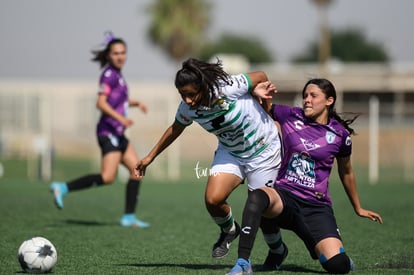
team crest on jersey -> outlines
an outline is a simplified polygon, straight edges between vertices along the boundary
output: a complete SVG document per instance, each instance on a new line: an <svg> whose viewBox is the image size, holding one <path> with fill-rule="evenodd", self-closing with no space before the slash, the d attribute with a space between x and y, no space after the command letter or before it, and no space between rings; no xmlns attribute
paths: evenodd
<svg viewBox="0 0 414 275"><path fill-rule="evenodd" d="M228 110L229 108L229 104L224 98L220 98L217 103L218 103L218 104L220 108L220 109L224 110Z"/></svg>
<svg viewBox="0 0 414 275"><path fill-rule="evenodd" d="M305 140L307 139L300 138L301 141L306 150L309 151L314 150L320 147L321 146L317 144L310 140Z"/></svg>
<svg viewBox="0 0 414 275"><path fill-rule="evenodd" d="M328 131L327 130L325 137L328 144L330 144L334 143L335 139L335 135L336 137L335 133Z"/></svg>

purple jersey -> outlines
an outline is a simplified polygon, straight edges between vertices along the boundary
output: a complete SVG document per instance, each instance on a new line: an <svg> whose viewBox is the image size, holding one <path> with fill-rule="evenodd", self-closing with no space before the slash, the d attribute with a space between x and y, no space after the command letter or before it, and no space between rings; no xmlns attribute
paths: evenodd
<svg viewBox="0 0 414 275"><path fill-rule="evenodd" d="M332 206L331 198L328 189L330 173L336 157L345 157L350 156L352 149L351 139L348 130L336 120L331 117L327 125L320 124L312 120L305 117L301 108L278 105L273 105L272 111L272 115L275 120L279 122L282 134L284 154L282 160L281 168L279 172L276 185L307 201L325 204Z"/></svg>
<svg viewBox="0 0 414 275"><path fill-rule="evenodd" d="M127 111L129 102L128 95L128 89L125 81L119 70L118 70L111 66L107 66L103 71L100 78L100 89L99 93L104 93L107 97L107 101L109 104L115 111L124 116L127 116ZM105 136L111 134L115 135L120 136L124 134L125 128L120 122L106 114L102 113L99 121L97 127L97 136Z"/></svg>

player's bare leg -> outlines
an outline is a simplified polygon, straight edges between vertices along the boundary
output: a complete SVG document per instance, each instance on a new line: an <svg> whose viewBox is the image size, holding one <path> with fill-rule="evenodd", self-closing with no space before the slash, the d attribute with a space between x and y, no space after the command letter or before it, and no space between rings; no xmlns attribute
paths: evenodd
<svg viewBox="0 0 414 275"><path fill-rule="evenodd" d="M214 245L212 255L215 258L221 258L227 255L232 241L237 238L240 232L240 227L234 220L230 206L227 202L227 198L232 192L236 188L241 184L242 180L236 175L228 173L221 173L214 175L210 175L208 181L205 193L205 199L206 207L213 219L219 226L221 230L220 237Z"/></svg>

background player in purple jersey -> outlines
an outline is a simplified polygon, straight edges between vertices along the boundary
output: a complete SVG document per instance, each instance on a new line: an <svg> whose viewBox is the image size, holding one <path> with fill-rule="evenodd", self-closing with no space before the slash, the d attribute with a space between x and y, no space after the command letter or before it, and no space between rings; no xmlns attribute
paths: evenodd
<svg viewBox="0 0 414 275"><path fill-rule="evenodd" d="M336 91L331 82L325 79L311 79L306 84L302 92L302 108L274 104L269 109L273 118L279 123L282 135L284 154L282 158L282 164L274 188L264 187L250 192L243 212L242 229L239 242L238 257L237 263L228 274L252 274L251 265L249 259L260 220L262 215L273 220L276 227L292 230L303 240L313 259L318 259L325 270L331 273L348 273L353 267L353 262L345 252L333 212L328 186L329 177L336 158L339 176L355 212L358 216L382 223L382 219L380 215L372 211L362 208L358 196L355 177L350 158L352 146L350 135L355 133L349 126L356 117L350 120L344 120L335 112ZM270 251L262 269L279 269L279 266L271 265L273 256ZM288 251L285 244L285 257Z"/></svg>
<svg viewBox="0 0 414 275"><path fill-rule="evenodd" d="M258 102L262 99L254 100L253 95L266 99L269 93L266 87L255 89L258 83L267 81L266 73L260 71L243 74L229 75L223 70L221 62L209 63L191 58L182 63L182 67L176 74L175 85L182 99L177 111L174 123L169 127L147 156L142 159L136 166L136 173L140 176L144 174L147 166L165 149L170 145L181 135L185 128L195 121L207 131L215 135L218 140L218 146L215 152L211 172L208 178L205 193L205 205L214 222L219 226L221 231L219 239L213 246L212 257L221 258L228 254L230 244L239 235L240 227L234 220L231 208L227 201L231 193L247 178L248 189L252 190L267 185L272 186L276 178L280 163L280 151L281 147L277 127L272 119ZM283 250L280 232L271 227L266 227L264 218L262 229L266 243L275 250L279 249Z"/></svg>
<svg viewBox="0 0 414 275"><path fill-rule="evenodd" d="M114 37L111 32L107 32L104 43L102 45L103 49L92 51L94 57L91 61L98 62L103 70L99 81L100 87L96 106L102 113L97 126L97 138L102 153L101 174L90 174L68 182L53 182L50 188L53 193L56 206L61 210L63 207L63 199L69 192L112 183L115 179L118 169L119 164L123 164L131 173L126 186L126 195L125 212L120 221L120 225L128 227L149 227L149 223L139 220L135 215L135 211L138 199L140 184L140 178L137 179L133 173L135 164L138 162L139 158L132 145L124 134L126 128L133 125L133 120L127 117L127 112L129 107L136 107L140 108L142 112L147 113L147 106L140 101L129 99L128 88L121 71L126 61L127 55L127 48L126 44L122 39Z"/></svg>

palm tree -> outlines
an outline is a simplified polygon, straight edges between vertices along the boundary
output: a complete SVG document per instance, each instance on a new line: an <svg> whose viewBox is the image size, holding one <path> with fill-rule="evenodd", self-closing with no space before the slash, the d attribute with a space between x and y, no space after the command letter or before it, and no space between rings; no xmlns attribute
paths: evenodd
<svg viewBox="0 0 414 275"><path fill-rule="evenodd" d="M155 0L149 7L149 11L152 17L152 21L148 31L149 38L153 43L157 45L171 58L177 62L187 56L198 53L203 36L209 22L209 16L210 6L203 0Z"/></svg>
<svg viewBox="0 0 414 275"><path fill-rule="evenodd" d="M389 55L381 42L372 41L368 39L363 30L355 27L345 28L346 29L330 30L330 46L331 52L330 56L336 60L343 62L379 62L386 63L390 61ZM304 52L294 57L292 61L296 63L309 62L318 62L318 41L312 40L308 45Z"/></svg>

